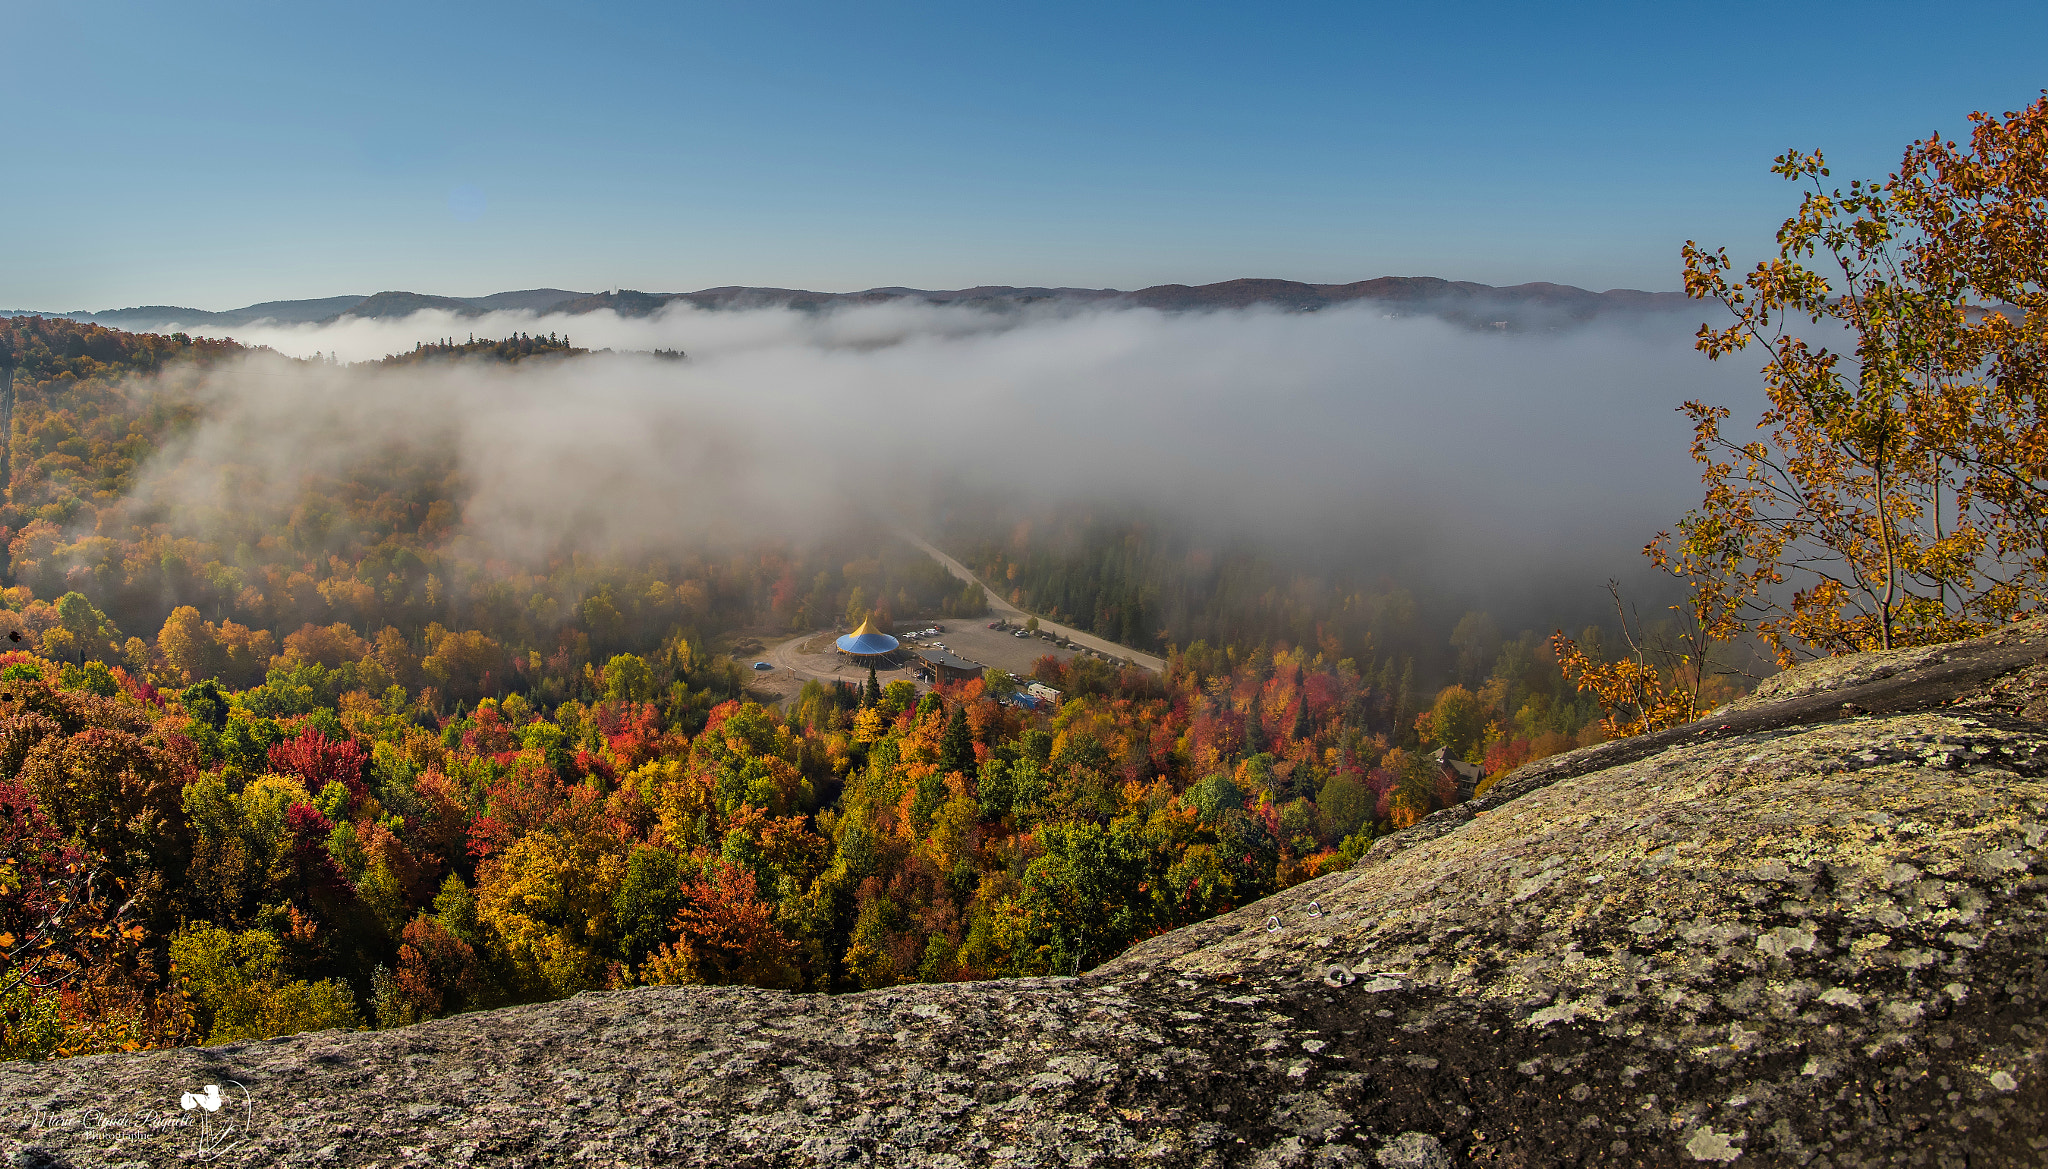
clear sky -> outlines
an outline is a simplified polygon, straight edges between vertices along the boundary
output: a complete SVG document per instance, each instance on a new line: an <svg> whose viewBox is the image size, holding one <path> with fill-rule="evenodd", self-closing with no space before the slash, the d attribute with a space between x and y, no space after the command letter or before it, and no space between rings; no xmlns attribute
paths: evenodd
<svg viewBox="0 0 2048 1169"><path fill-rule="evenodd" d="M1388 274L1673 289L1685 238L1756 253L1796 198L1767 167L1787 147L1826 149L1841 176L1885 173L1914 137L1965 130L1967 111L2018 109L2048 84L2048 3L1341 3L807 4L59 3L0 0L0 307L92 309L154 303L210 307L396 289L463 295L539 286L675 291L732 283L844 290L886 285L1058 284L1126 287L1259 276L1338 282Z"/></svg>

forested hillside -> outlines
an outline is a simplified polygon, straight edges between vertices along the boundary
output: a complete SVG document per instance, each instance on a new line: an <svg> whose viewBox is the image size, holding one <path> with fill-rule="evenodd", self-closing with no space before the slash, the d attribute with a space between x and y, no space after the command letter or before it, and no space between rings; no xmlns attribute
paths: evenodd
<svg viewBox="0 0 2048 1169"><path fill-rule="evenodd" d="M13 875L0 894L0 1055L28 1055L251 1037L326 1026L387 1026L454 1011L652 982L747 983L818 991L1085 969L1145 937L1227 910L1352 860L1370 839L1457 798L1435 749L1500 771L1601 735L1598 708L1566 684L1545 638L1503 637L1475 613L1446 645L1426 645L1400 592L1337 598L1233 590L1229 568L1175 571L1141 543L1065 593L1049 585L1062 566L981 556L979 566L1046 609L1130 637L1154 623L1217 635L1169 641L1166 674L1043 657L1034 674L1063 697L1040 711L1000 702L1007 677L918 689L809 685L784 711L752 701L720 640L877 617L977 613L984 601L930 560L857 519L814 543L684 547L637 559L568 548L539 565L480 558L461 536L466 487L445 450L398 445L336 473L306 472L291 500L237 494L200 520L136 505L138 488L208 408L203 373L237 349L29 318L0 332L20 355L7 534L9 584L0 595L0 791ZM574 357L562 338L429 345L392 363Z"/></svg>
<svg viewBox="0 0 2048 1169"><path fill-rule="evenodd" d="M901 682L872 695L811 684L785 715L738 698L739 672L676 641L654 658L621 653L585 675L589 697L543 712L517 692L446 716L397 678L446 668L380 652L330 668L320 660L346 632L294 633L264 683L241 690L206 681L171 690L123 667L0 653L0 737L13 764L0 792L20 881L0 903L0 930L19 949L6 992L6 1055L243 1038L330 1026L390 1025L466 1008L565 996L585 988L669 982L737 983L821 990L1085 969L1143 938L1226 910L1354 859L1376 832L1410 823L1455 795L1426 752L1437 744L1500 768L1574 741L1555 729L1556 669L1517 646L1479 694L1451 687L1418 720L1407 750L1366 728L1386 725L1393 701L1348 668L1296 650L1249 658L1201 650L1176 656L1167 675L1042 659L1037 674L1070 696L1055 712L997 704L978 680L922 696ZM78 626L100 618L73 593L54 608ZM176 654L195 619L187 610L163 636ZM87 903L57 925L57 894Z"/></svg>
<svg viewBox="0 0 2048 1169"><path fill-rule="evenodd" d="M1136 647L1162 653L1170 646L1307 647L1332 661L1351 660L1366 680L1399 700L1411 714L1445 683L1480 687L1507 640L1533 644L1555 630L1560 614L1542 613L1551 624L1517 633L1486 612L1469 609L1446 589L1410 584L1377 567L1370 543L1312 564L1293 561L1273 544L1205 529L1166 512L1089 502L1037 506L1014 502L948 499L939 527L952 552L1014 605ZM1596 647L1614 640L1612 628L1587 630L1574 623L1580 640Z"/></svg>
<svg viewBox="0 0 2048 1169"><path fill-rule="evenodd" d="M1134 646L1155 650L1201 640L1216 644L1291 644L1312 646L1333 658L1422 658L1426 678L1442 677L1450 668L1443 640L1421 628L1414 593L1393 581L1351 581L1285 571L1251 542L1195 541L1187 531L1157 519L1102 505L1073 504L1012 519L1008 512L986 507L955 511L946 526L955 552L984 580L1022 607Z"/></svg>
<svg viewBox="0 0 2048 1169"><path fill-rule="evenodd" d="M365 658L373 641L390 660L442 658L448 670L428 677L436 702L455 703L518 691L545 705L588 692L585 667L627 649L647 653L684 636L698 646L740 627L815 628L842 620L851 601L882 614L980 612L981 602L932 562L853 517L834 540L799 548L773 539L736 547L691 546L665 558L609 559L568 547L543 564L510 565L458 548L465 493L450 451L428 444L382 449L374 463L333 476L306 475L289 498L228 491L228 505L209 515L188 502L177 516L133 505L141 468L192 425L203 406L203 385L186 378L131 380L189 352L201 366L236 355L235 345L122 333L62 320L18 317L0 326L0 341L18 352L12 490L0 517L15 598L1 617L59 656L85 656L190 682L213 674L211 654L225 655L223 682L255 686L295 632L344 626L318 656L327 669ZM517 337L423 347L396 360L517 359L568 352L564 339ZM48 601L76 590L104 614L104 626L61 631ZM158 635L182 608L185 622L167 655ZM232 485L243 470L231 465L198 469ZM444 630L458 631L459 655L441 647ZM401 668L389 677L412 686L421 682Z"/></svg>
<svg viewBox="0 0 2048 1169"><path fill-rule="evenodd" d="M479 339L472 335L464 341L447 338L434 342L416 343L414 350L388 356L377 364L389 367L441 360L468 358L513 363L537 356L586 354L588 350L573 348L566 336L557 337L554 333L542 336L519 333L503 339Z"/></svg>

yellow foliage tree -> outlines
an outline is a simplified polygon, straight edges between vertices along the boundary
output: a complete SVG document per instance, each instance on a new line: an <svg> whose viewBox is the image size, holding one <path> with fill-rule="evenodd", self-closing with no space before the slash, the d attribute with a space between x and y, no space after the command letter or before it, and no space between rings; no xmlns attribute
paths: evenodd
<svg viewBox="0 0 2048 1169"><path fill-rule="evenodd" d="M879 711L872 706L859 711L854 717L852 735L855 742L870 743L880 738L884 732L884 720Z"/></svg>
<svg viewBox="0 0 2048 1169"><path fill-rule="evenodd" d="M1889 179L1831 189L1823 156L1788 152L1773 171L1808 187L1797 212L1780 227L1778 255L1736 279L1725 251L1685 244L1686 292L1727 306L1734 318L1725 327L1701 326L1697 347L1712 360L1759 346L1771 405L1757 425L1763 437L1743 443L1722 434L1726 408L1688 402L1706 493L1702 506L1645 549L1657 564L1690 580L1697 621L1718 639L1753 630L1787 666L1802 657L1937 642L1976 632L2037 607L2048 577L2048 205L2048 96L2004 118L1975 114L1968 148L1935 137L1915 145ZM1827 346L1838 331L1853 344L1850 353ZM1645 680L1615 677L1614 684L1641 689ZM1798 335L1800 326L1819 327L1816 340Z"/></svg>
<svg viewBox="0 0 2048 1169"><path fill-rule="evenodd" d="M168 665L189 683L214 677L237 689L262 682L276 648L275 636L267 630L253 630L230 620L217 625L204 620L196 608L182 605L173 610L158 635L157 647Z"/></svg>
<svg viewBox="0 0 2048 1169"><path fill-rule="evenodd" d="M1632 618L1615 581L1608 586L1614 601L1627 653L1613 661L1604 661L1586 653L1575 641L1557 632L1550 643L1566 680L1576 684L1580 692L1593 694L1607 714L1600 724L1609 739L1627 737L1692 722L1703 714L1711 699L1730 697L1733 693L1725 686L1712 685L1714 668L1709 656L1716 639L1700 622L1686 620L1679 644L1666 637L1649 637L1639 616ZM1673 606L1686 619L1685 606Z"/></svg>
<svg viewBox="0 0 2048 1169"><path fill-rule="evenodd" d="M606 962L600 955L608 940L603 933L612 897L623 875L623 865L594 846L601 843L588 837L573 841L548 830L520 837L502 856L494 856L480 869L475 901L478 919L510 965L523 990L538 997L562 998L607 984Z"/></svg>
<svg viewBox="0 0 2048 1169"><path fill-rule="evenodd" d="M1627 737L1690 722L1699 716L1694 690L1667 682L1657 667L1637 655L1602 663L1585 655L1573 640L1558 633L1551 642L1567 680L1576 684L1581 692L1590 692L1607 712L1602 724L1609 738Z"/></svg>
<svg viewBox="0 0 2048 1169"><path fill-rule="evenodd" d="M1447 748L1454 757L1476 763L1483 747L1487 726L1485 709L1474 694L1462 685L1453 685L1440 691L1431 708L1417 716L1416 728L1425 741Z"/></svg>
<svg viewBox="0 0 2048 1169"><path fill-rule="evenodd" d="M285 973L282 945L276 937L261 929L235 933L214 925L196 925L178 933L170 947L174 971L198 1032L210 1044L337 1028L360 1029L361 1023L352 994L340 980L291 980Z"/></svg>

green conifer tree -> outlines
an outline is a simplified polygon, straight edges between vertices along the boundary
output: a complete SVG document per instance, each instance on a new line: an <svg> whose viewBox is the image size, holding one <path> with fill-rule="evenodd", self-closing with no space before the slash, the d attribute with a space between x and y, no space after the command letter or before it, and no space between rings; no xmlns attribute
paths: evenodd
<svg viewBox="0 0 2048 1169"><path fill-rule="evenodd" d="M958 771L964 774L974 774L976 765L972 733L968 725L964 704L955 707L942 734L941 743L941 773Z"/></svg>

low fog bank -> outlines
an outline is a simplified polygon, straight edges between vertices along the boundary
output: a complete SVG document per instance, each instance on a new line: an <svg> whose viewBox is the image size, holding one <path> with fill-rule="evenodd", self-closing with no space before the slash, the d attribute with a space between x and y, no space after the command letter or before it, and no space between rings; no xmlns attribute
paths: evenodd
<svg viewBox="0 0 2048 1169"><path fill-rule="evenodd" d="M782 307L714 311L678 301L649 316L623 316L609 309L571 314L501 311L472 316L431 309L403 317L347 317L321 324L260 323L233 327L199 325L181 330L195 336L223 337L300 358L328 356L342 362L369 361L412 349L416 344L450 338L501 338L516 333L566 335L580 349L626 351L683 350L696 357L713 357L764 348L867 349L899 344L913 339L984 335L1077 316L1102 314L1078 303L1051 303L996 311L903 299L820 311Z"/></svg>
<svg viewBox="0 0 2048 1169"><path fill-rule="evenodd" d="M1506 622L1546 622L1560 605L1596 611L1608 577L1646 581L1639 546L1698 500L1680 402L1699 397L1751 412L1761 397L1746 362L1709 363L1690 348L1701 314L1626 317L1552 334L1489 333L1363 306L1303 314L1264 310L1169 314L1146 310L988 312L901 302L822 313L674 309L651 318L421 315L226 333L291 354L371 359L433 338L567 332L577 346L617 351L578 359L372 368L301 364L259 354L205 376L212 418L158 462L137 503L186 504L166 516L222 516L253 492L289 492L305 471L341 471L393 443L448 443L470 492L463 524L484 553L529 559L568 547L634 551L700 537L772 530L804 539L850 503L916 516L938 484L957 481L1035 507L1082 499L1144 508L1226 540L1250 538L1311 569L1367 570L1492 609ZM624 351L686 349L684 363ZM214 468L256 467L229 486Z"/></svg>

